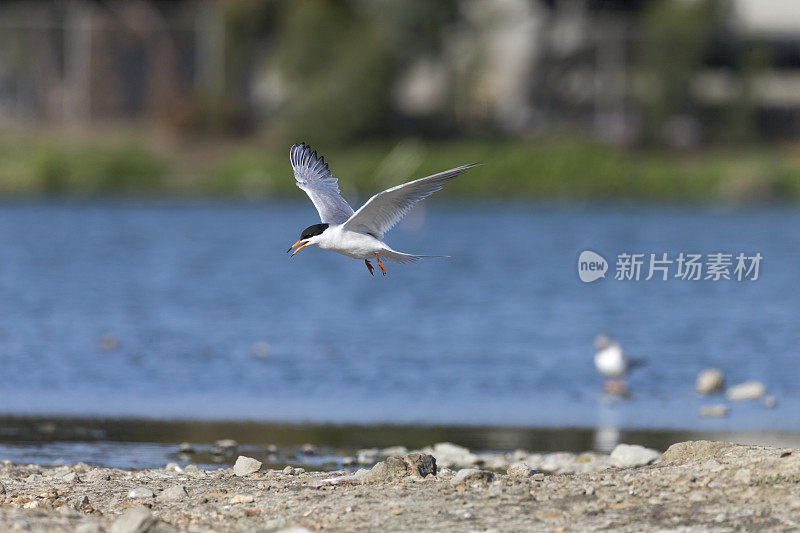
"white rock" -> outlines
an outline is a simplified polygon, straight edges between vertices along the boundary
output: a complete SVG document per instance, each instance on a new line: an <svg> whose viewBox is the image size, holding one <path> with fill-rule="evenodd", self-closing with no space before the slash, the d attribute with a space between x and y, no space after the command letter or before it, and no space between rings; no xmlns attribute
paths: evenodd
<svg viewBox="0 0 800 533"><path fill-rule="evenodd" d="M128 492L127 497L130 499L144 499L156 497L153 491L146 487L136 487Z"/></svg>
<svg viewBox="0 0 800 533"><path fill-rule="evenodd" d="M512 477L521 478L527 478L533 475L536 471L530 468L528 464L524 462L517 462L510 465L507 471L507 474Z"/></svg>
<svg viewBox="0 0 800 533"><path fill-rule="evenodd" d="M436 460L437 465L448 467L454 466L467 467L474 465L478 462L478 456L470 452L467 448L450 443L445 442L436 444L432 447L428 447L422 450L423 453L433 455Z"/></svg>
<svg viewBox="0 0 800 533"><path fill-rule="evenodd" d="M724 386L724 377L722 371L716 368L708 368L701 371L698 375L695 382L695 390L700 394L713 394L721 391Z"/></svg>
<svg viewBox="0 0 800 533"><path fill-rule="evenodd" d="M458 471L449 482L453 485L481 483L487 483L493 480L494 474L491 472L482 470L475 468L466 468Z"/></svg>
<svg viewBox="0 0 800 533"><path fill-rule="evenodd" d="M74 472L68 472L61 477L62 480L69 483L78 483L81 481L77 474Z"/></svg>
<svg viewBox="0 0 800 533"><path fill-rule="evenodd" d="M610 465L621 468L634 467L646 465L656 461L662 456L658 451L638 445L619 444L614 448L609 457Z"/></svg>
<svg viewBox="0 0 800 533"><path fill-rule="evenodd" d="M234 473L236 476L243 477L255 473L261 469L262 463L255 459L239 455L233 468Z"/></svg>
<svg viewBox="0 0 800 533"><path fill-rule="evenodd" d="M726 399L730 401L737 401L756 400L762 397L765 392L765 386L760 382L751 380L729 387L726 393Z"/></svg>
<svg viewBox="0 0 800 533"><path fill-rule="evenodd" d="M157 497L162 500L180 500L189 496L184 486L176 485L166 489Z"/></svg>
<svg viewBox="0 0 800 533"><path fill-rule="evenodd" d="M701 407L698 414L702 417L713 417L718 418L727 417L729 413L729 407L723 404L715 404L713 405L706 405Z"/></svg>
<svg viewBox="0 0 800 533"><path fill-rule="evenodd" d="M130 509L112 523L110 530L111 533L141 533L145 532L156 522L156 518L145 508L138 507Z"/></svg>
<svg viewBox="0 0 800 533"><path fill-rule="evenodd" d="M295 468L293 467L294 466L288 465L282 470L282 473L288 475L293 475L295 472Z"/></svg>

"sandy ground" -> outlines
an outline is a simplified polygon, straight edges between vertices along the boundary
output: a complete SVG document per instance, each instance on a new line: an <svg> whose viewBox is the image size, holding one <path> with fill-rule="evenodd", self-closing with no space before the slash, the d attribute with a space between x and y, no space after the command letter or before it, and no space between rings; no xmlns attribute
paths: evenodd
<svg viewBox="0 0 800 533"><path fill-rule="evenodd" d="M758 531L800 530L800 450L794 450L699 441L674 444L656 464L634 468L608 468L599 472L561 475L543 475L519 466L508 474L483 471L457 472L440 467L435 475L419 476L430 471L430 456L416 456L409 460L388 460L358 480L345 474L332 482L332 473L285 473L271 469L237 477L231 468L204 471L194 468L127 471L78 465L56 467L4 464L0 467L0 527L1 531L103 531L116 532L153 531L268 531L297 528L343 531L582 531L604 529L619 531Z"/></svg>

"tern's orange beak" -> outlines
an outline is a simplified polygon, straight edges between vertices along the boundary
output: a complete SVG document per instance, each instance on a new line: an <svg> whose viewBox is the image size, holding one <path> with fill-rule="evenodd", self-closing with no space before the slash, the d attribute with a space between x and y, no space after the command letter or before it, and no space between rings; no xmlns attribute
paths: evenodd
<svg viewBox="0 0 800 533"><path fill-rule="evenodd" d="M298 240L297 242L293 244L287 252L291 251L293 248L298 247L292 252L291 256L293 256L303 248L309 245L309 241Z"/></svg>

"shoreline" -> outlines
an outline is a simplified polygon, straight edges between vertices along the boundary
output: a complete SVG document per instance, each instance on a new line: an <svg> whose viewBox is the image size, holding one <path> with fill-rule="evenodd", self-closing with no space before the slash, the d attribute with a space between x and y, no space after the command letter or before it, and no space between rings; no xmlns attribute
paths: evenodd
<svg viewBox="0 0 800 533"><path fill-rule="evenodd" d="M606 528L627 531L691 528L707 530L753 529L794 530L800 521L800 450L700 441L675 443L656 461L636 447L625 448L617 459L643 465L631 466L615 460L598 471L544 474L519 461L503 472L443 466L449 462L439 449L440 462L425 453L408 454L385 460L355 476L346 472L306 472L301 469L266 469L242 459L235 469L225 467L209 470L171 465L166 468L125 470L93 467L82 463L56 467L0 463L0 530L29 529L40 531L277 531L291 527L348 531L409 530L585 531Z"/></svg>
<svg viewBox="0 0 800 533"><path fill-rule="evenodd" d="M711 440L757 445L800 448L800 434L784 432L739 432L631 430L612 428L540 428L497 426L464 426L315 424L267 422L76 418L6 416L0 416L0 459L11 458L18 462L33 462L45 465L83 461L90 457L96 466L158 468L168 462L191 463L210 466L232 465L236 456L214 454L215 443L224 440L236 440L240 452L256 456L271 464L281 461L315 470L329 470L352 464L362 450L402 446L408 449L420 449L438 442L452 442L480 452L500 454L522 449L543 453L567 452L577 454L588 451L609 453L619 441L664 450L675 442L693 440ZM319 452L311 457L302 452L303 445L315 447ZM195 450L189 454L182 453L178 443L189 443Z"/></svg>

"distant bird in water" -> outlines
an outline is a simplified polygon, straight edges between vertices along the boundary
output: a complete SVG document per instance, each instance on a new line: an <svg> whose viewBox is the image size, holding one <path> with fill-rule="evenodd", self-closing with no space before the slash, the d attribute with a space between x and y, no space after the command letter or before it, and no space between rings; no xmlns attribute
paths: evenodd
<svg viewBox="0 0 800 533"><path fill-rule="evenodd" d="M594 358L595 365L599 372L605 376L604 391L609 394L623 395L627 395L627 389L624 380L628 371L644 364L642 360L634 360L627 357L618 343L608 335L597 335L594 340L594 347L596 351Z"/></svg>
<svg viewBox="0 0 800 533"><path fill-rule="evenodd" d="M319 214L322 223L310 226L302 232L300 238L287 252L293 251L292 256L307 246L312 245L356 259L364 260L369 272L374 275L370 259L375 259L384 276L386 272L382 263L382 258L398 263L409 263L425 257L444 257L402 253L394 250L382 241L384 234L397 224L416 203L441 189L445 184L476 164L465 165L387 189L373 196L355 212L340 195L337 179L333 177L327 163L305 143L293 145L290 150L290 161L298 186L307 193Z"/></svg>

